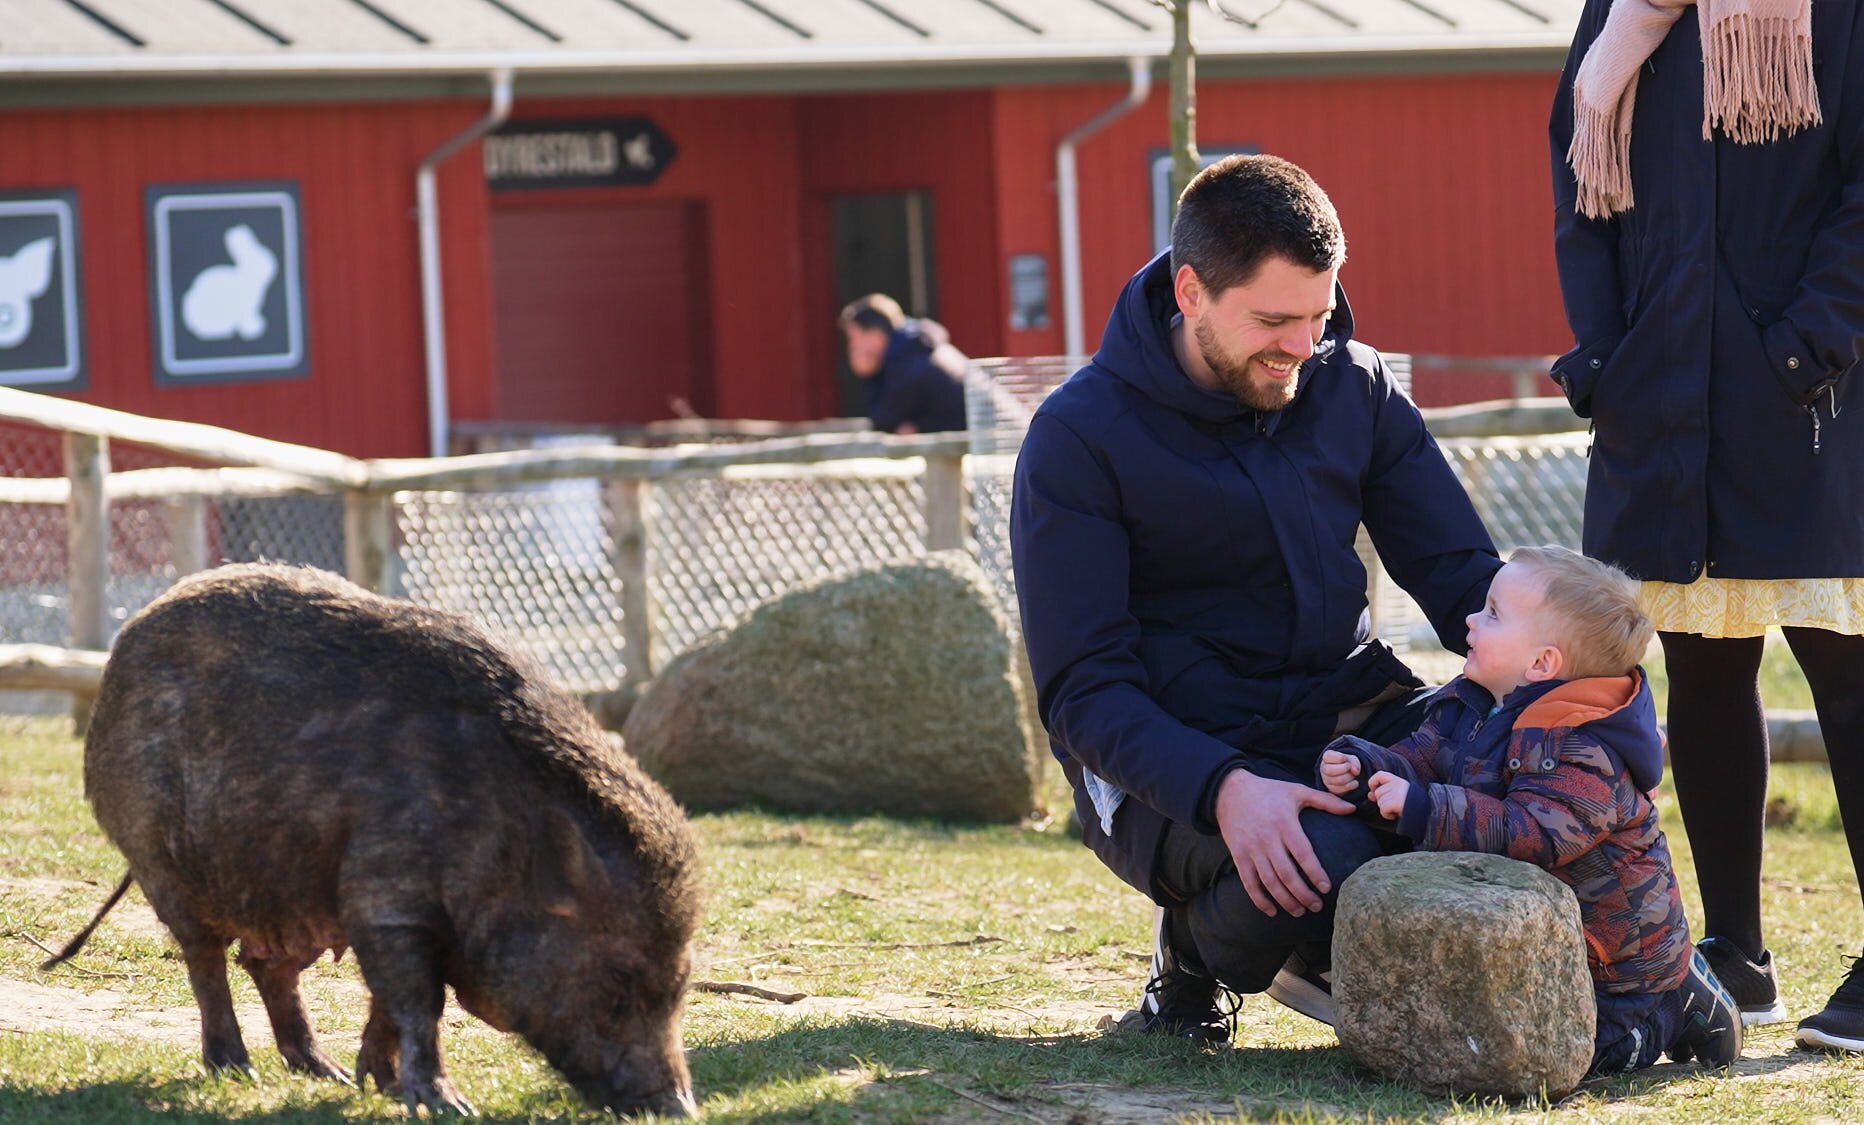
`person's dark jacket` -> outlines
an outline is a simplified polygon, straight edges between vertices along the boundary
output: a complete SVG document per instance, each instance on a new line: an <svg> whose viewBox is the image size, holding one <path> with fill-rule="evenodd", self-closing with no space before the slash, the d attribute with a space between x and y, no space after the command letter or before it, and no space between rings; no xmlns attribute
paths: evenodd
<svg viewBox="0 0 1864 1125"><path fill-rule="evenodd" d="M1639 73L1629 147L1635 207L1602 222L1576 215L1574 178L1565 156L1573 133L1571 81L1610 9L1607 0L1588 0L1553 104L1551 134L1557 259L1566 313L1578 345L1553 368L1575 411L1595 424L1584 523L1585 553L1616 563L1638 578L1686 583L1702 576L1757 579L1864 576L1864 392L1854 371L1864 348L1864 23L1857 0L1812 0L1812 47L1824 124L1766 144L1738 144L1719 134L1703 140L1703 71L1696 6L1688 7Z"/></svg>
<svg viewBox="0 0 1864 1125"><path fill-rule="evenodd" d="M1390 573L1422 603L1445 644L1464 650L1464 617L1481 605L1498 562L1488 535L1419 415L1372 348L1351 341L1352 319L1342 292L1320 349L1302 368L1295 400L1280 412L1257 414L1230 395L1201 390L1179 367L1169 341L1176 310L1169 255L1164 253L1127 283L1093 360L1047 398L1031 422L1017 462L1010 522L1015 582L1042 721L1074 790L1087 841L1118 876L1151 895L1151 864L1167 819L1213 834L1215 784L1250 753L1287 756L1303 777L1343 711L1413 676L1386 648L1367 640L1366 573L1353 544L1362 517ZM1083 789L1082 766L1128 793L1106 835Z"/></svg>
<svg viewBox="0 0 1864 1125"><path fill-rule="evenodd" d="M963 386L966 357L950 343L946 329L933 320L909 320L893 331L877 373L867 380L867 417L875 429L894 433L908 423L919 433L966 429L966 413Z"/></svg>
<svg viewBox="0 0 1864 1125"><path fill-rule="evenodd" d="M1683 981L1692 949L1670 854L1650 795L1662 778L1663 748L1647 678L1638 671L1629 676L1542 682L1517 688L1498 705L1487 690L1460 676L1436 694L1417 733L1387 749L1350 736L1329 747L1361 758L1358 791L1346 796L1376 817L1366 784L1376 771L1389 771L1411 783L1396 830L1424 850L1496 853L1544 868L1572 888L1579 904L1589 970L1599 990L1616 994L1671 991Z"/></svg>

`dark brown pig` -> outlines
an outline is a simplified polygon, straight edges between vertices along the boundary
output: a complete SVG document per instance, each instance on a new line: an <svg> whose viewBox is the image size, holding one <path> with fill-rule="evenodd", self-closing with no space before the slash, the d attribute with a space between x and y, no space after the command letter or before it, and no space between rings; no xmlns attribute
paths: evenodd
<svg viewBox="0 0 1864 1125"><path fill-rule="evenodd" d="M181 946L202 1018L203 1054L210 1068L249 1068L226 981L227 948L234 942L265 1003L280 1051L291 1069L340 1080L350 1076L320 1048L301 1003L297 978L321 953L353 947L372 998L356 1071L418 1105L472 1112L445 1075L436 1037L447 984L467 1011L530 1042L590 1101L616 1110L695 1114L680 1032L698 904L695 845L680 809L625 755L613 749L584 709L463 617L376 596L324 572L277 566L230 566L184 580L123 627L105 671L85 747L85 787L99 823L128 859L132 877Z"/></svg>

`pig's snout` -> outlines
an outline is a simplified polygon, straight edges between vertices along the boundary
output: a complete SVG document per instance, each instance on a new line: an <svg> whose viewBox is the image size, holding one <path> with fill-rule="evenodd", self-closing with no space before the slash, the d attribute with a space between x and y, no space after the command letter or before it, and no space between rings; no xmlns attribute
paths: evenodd
<svg viewBox="0 0 1864 1125"><path fill-rule="evenodd" d="M618 1072L611 1077L606 1089L584 1091L589 1100L615 1113L624 1115L651 1112L667 1118L696 1119L701 1116L691 1086L671 1084L652 1089L643 1088L642 1084L627 1073Z"/></svg>

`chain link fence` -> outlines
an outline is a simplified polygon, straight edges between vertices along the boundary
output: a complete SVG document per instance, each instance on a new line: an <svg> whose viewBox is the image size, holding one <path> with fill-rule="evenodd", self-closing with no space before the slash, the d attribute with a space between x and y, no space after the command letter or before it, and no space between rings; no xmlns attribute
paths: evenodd
<svg viewBox="0 0 1864 1125"><path fill-rule="evenodd" d="M654 621L651 664L654 668L771 597L810 581L873 563L916 557L928 548L926 460L916 457L746 467L655 478L642 489L648 599ZM614 509L607 486L597 479L572 479L486 490L398 492L392 496L390 593L473 615L543 662L573 691L613 692L631 671L625 635ZM345 498L296 494L119 499L111 504L107 597L111 631L194 566L262 559L345 570ZM67 509L54 493L65 472L59 433L0 422L0 498L0 530L9 545L0 560L0 643L66 644L68 635ZM1440 444L1501 547L1550 542L1577 545L1586 466L1585 434L1450 440ZM970 545L1015 618L1007 527L1015 455L1034 409L1078 364L1052 359L979 361L968 376ZM1396 647L1422 637L1421 614L1370 566L1377 631ZM119 442L110 447L112 473L176 464L173 457ZM0 692L0 714L63 709L63 696Z"/></svg>

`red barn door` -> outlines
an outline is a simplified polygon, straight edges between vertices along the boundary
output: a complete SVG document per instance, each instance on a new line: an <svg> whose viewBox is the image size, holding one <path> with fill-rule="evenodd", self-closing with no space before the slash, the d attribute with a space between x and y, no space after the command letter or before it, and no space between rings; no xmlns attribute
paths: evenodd
<svg viewBox="0 0 1864 1125"><path fill-rule="evenodd" d="M707 414L711 399L704 204L686 201L581 205L543 204L495 205L492 212L491 247L495 309L497 407L500 420L608 424L637 423L674 416L670 401L678 397Z"/></svg>

